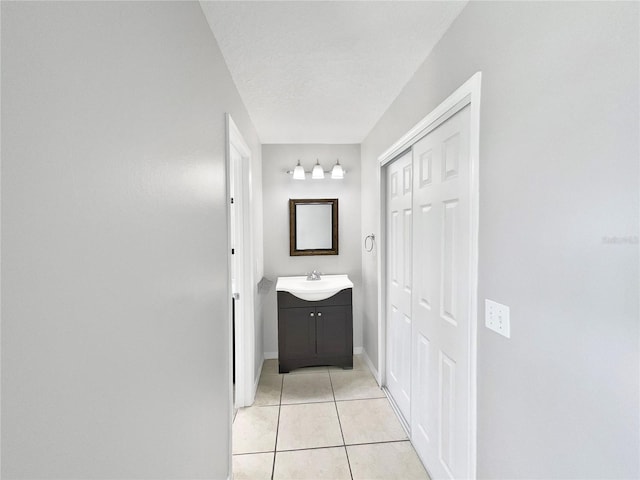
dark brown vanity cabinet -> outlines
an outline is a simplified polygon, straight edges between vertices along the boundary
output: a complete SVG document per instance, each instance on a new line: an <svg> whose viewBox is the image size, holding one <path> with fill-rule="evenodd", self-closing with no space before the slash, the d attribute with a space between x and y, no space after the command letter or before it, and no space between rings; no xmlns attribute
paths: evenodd
<svg viewBox="0 0 640 480"><path fill-rule="evenodd" d="M300 299L287 292L278 291L278 331L279 373L287 373L293 369L309 366L332 365L348 369L353 368L353 334L352 289L349 288L341 291L328 299L317 301L308 301Z"/></svg>

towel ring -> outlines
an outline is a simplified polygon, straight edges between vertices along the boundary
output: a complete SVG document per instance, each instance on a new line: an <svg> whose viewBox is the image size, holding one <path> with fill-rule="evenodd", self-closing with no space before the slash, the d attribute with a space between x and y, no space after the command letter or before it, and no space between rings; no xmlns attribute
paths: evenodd
<svg viewBox="0 0 640 480"><path fill-rule="evenodd" d="M374 234L370 234L365 237L364 242L364 247L366 252L372 252L374 248L375 242L375 236ZM371 240L370 241L370 242L367 241Z"/></svg>

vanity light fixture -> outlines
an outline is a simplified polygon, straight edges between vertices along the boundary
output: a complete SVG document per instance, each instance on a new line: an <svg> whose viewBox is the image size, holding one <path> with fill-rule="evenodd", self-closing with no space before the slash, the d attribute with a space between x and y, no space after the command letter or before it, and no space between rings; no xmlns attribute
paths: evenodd
<svg viewBox="0 0 640 480"><path fill-rule="evenodd" d="M334 179L343 179L344 177L344 172L339 162L339 159L337 159L336 163L333 167L333 168L331 172L331 178Z"/></svg>
<svg viewBox="0 0 640 480"><path fill-rule="evenodd" d="M312 179L324 179L324 172L323 168L319 163L319 159L317 159L317 162L312 171Z"/></svg>
<svg viewBox="0 0 640 480"><path fill-rule="evenodd" d="M293 171L293 179L298 180L303 180L306 178L306 174L303 167L302 168L301 164L299 159L297 165Z"/></svg>
<svg viewBox="0 0 640 480"><path fill-rule="evenodd" d="M301 164L301 162L298 158L297 164L293 170L288 170L286 173L293 176L293 180L305 180L310 173L312 179L324 179L328 175L332 179L343 179L347 171L343 169L338 159L337 158L336 163L330 171L324 171L323 167L319 164L319 159L316 159L316 163L311 172L305 171L304 167Z"/></svg>

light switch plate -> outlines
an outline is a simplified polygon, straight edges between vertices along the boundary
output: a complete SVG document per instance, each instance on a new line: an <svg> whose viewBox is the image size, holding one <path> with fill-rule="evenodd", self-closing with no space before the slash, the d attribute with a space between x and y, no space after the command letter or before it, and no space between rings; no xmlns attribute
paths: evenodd
<svg viewBox="0 0 640 480"><path fill-rule="evenodd" d="M510 339L510 309L509 307L493 301L485 299L485 323L486 327Z"/></svg>

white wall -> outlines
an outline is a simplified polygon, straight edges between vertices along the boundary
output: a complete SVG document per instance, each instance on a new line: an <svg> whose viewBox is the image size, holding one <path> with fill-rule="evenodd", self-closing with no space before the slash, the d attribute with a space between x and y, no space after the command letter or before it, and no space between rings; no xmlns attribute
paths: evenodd
<svg viewBox="0 0 640 480"><path fill-rule="evenodd" d="M261 373L262 365L264 358L264 349L263 340L264 334L263 315L265 294L259 290L258 286L264 274L264 250L263 227L262 170L261 148L259 153L254 153L252 160L251 192L252 218L251 217L255 267L254 276L254 384L258 381Z"/></svg>
<svg viewBox="0 0 640 480"><path fill-rule="evenodd" d="M263 228L262 170L261 146L256 140L252 145L251 187L250 202L252 207L251 214L251 228L254 257L254 327L254 385L258 382L261 372L264 357L263 338L264 334L263 315L265 294L259 291L258 285L264 274L264 251Z"/></svg>
<svg viewBox="0 0 640 480"><path fill-rule="evenodd" d="M165 479L192 478L227 478L229 471L229 374L224 112L230 112L252 148L256 165L260 164L260 144L197 2L2 2L2 478Z"/></svg>
<svg viewBox="0 0 640 480"><path fill-rule="evenodd" d="M327 274L348 274L354 285L353 293L354 311L354 348L362 347L361 296L361 275L360 196L360 145L262 145L263 198L264 206L264 274L275 283L264 300L264 352L273 355L278 350L277 329L277 301L275 282L278 276L303 275L315 269ZM289 198L339 198L339 256L289 256L289 217L288 202ZM335 164L337 157L348 172L343 180L312 180L308 178L304 181L295 180L284 172L293 169L299 159L308 172L315 163L317 157L326 171Z"/></svg>
<svg viewBox="0 0 640 480"><path fill-rule="evenodd" d="M363 143L362 148L363 185L372 185L376 178L377 156L478 70L483 72L480 143L480 175L479 300L489 298L511 306L511 340L479 327L478 373L478 474L480 478L637 478L639 474L638 244L605 244L602 237L638 236L639 192L639 64L638 3L470 2ZM364 338L366 353L377 360L376 281L364 282L365 319ZM378 229L378 195L374 188L365 188L362 195L362 231ZM377 258L363 254L363 277L374 277ZM481 302L478 322L484 324L483 306Z"/></svg>

